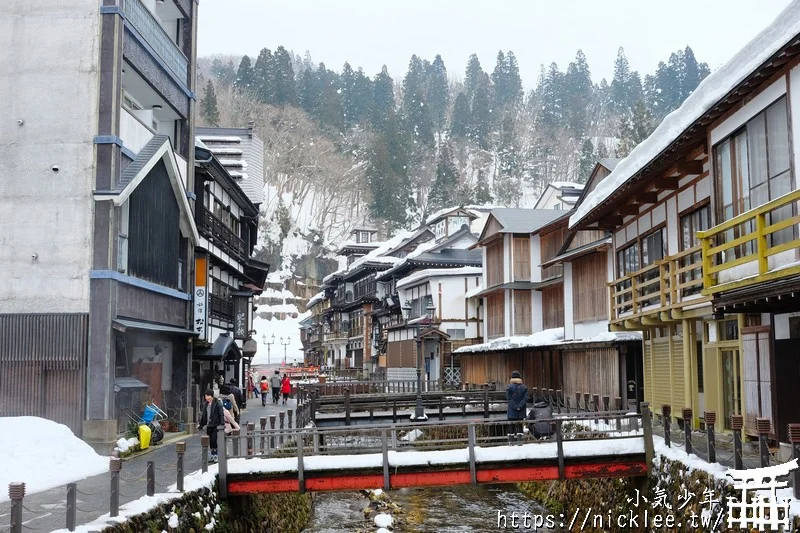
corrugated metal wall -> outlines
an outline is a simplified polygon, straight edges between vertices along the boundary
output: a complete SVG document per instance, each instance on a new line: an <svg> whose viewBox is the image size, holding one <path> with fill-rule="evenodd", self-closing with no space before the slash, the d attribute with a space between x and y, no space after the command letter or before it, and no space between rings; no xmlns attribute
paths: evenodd
<svg viewBox="0 0 800 533"><path fill-rule="evenodd" d="M0 314L0 416L36 416L46 418L68 426L76 435L80 436L84 410L85 386L85 373L88 351L88 314Z"/></svg>

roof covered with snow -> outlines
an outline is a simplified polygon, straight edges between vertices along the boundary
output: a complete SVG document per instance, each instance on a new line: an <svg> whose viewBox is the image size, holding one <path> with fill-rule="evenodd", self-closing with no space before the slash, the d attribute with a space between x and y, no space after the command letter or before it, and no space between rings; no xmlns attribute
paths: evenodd
<svg viewBox="0 0 800 533"><path fill-rule="evenodd" d="M468 266L469 267L436 269L427 269L418 271L406 277L399 280L396 285L399 288L409 286L432 277L459 276L479 276L483 273L481 267Z"/></svg>
<svg viewBox="0 0 800 533"><path fill-rule="evenodd" d="M393 237L382 243L376 248L353 262L350 266L338 270L330 274L323 279L323 283L327 283L337 276L341 276L360 267L369 262L378 262L386 264L394 264L401 260L395 257L383 257L393 251L414 235L414 232L406 231L401 231Z"/></svg>
<svg viewBox="0 0 800 533"><path fill-rule="evenodd" d="M800 34L800 1L796 0L777 17L775 21L752 40L724 65L704 79L679 108L668 115L649 137L636 146L626 158L621 161L607 178L601 182L597 186L578 207L570 219L570 227L577 225L616 191L634 177L656 158L670 147L673 143L708 111L722 100L734 89L779 50Z"/></svg>
<svg viewBox="0 0 800 533"><path fill-rule="evenodd" d="M424 224L428 225L445 216L452 213L455 214L460 211L466 211L472 218L478 218L481 216L481 212L487 212L501 207L502 206L482 205L465 205L467 206L453 207L447 207L439 210L427 217Z"/></svg>
<svg viewBox="0 0 800 533"><path fill-rule="evenodd" d="M565 340L563 327L549 329L525 336L502 337L485 343L467 346L457 349L453 353L478 353L540 347L617 342L638 341L642 339L641 332L606 332L590 338L571 340Z"/></svg>

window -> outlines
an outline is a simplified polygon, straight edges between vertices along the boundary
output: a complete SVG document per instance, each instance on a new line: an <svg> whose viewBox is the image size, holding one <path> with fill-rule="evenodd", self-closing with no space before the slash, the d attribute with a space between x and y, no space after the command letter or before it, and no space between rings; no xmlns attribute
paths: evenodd
<svg viewBox="0 0 800 533"><path fill-rule="evenodd" d="M504 315L504 296L503 291L487 296L487 312L486 316L487 320L487 333L489 338L494 338L501 337L505 334Z"/></svg>
<svg viewBox="0 0 800 533"><path fill-rule="evenodd" d="M624 278L616 284L616 291L621 292L632 287L631 279L627 277L632 273L638 271L639 265L638 242L634 243L622 249L617 251L617 268L618 278ZM632 310L632 300L632 292L629 291L617 297L618 311L620 313Z"/></svg>
<svg viewBox="0 0 800 533"><path fill-rule="evenodd" d="M531 277L530 239L528 236L520 238L516 236L513 240L513 246L514 276L514 281L530 281Z"/></svg>
<svg viewBox="0 0 800 533"><path fill-rule="evenodd" d="M654 264L665 257L666 253L666 241L663 227L643 237L641 241L641 264L643 269Z"/></svg>
<svg viewBox="0 0 800 533"><path fill-rule="evenodd" d="M531 290L513 290L514 306L514 335L529 335L532 333L531 298Z"/></svg>
<svg viewBox="0 0 800 533"><path fill-rule="evenodd" d="M451 340L462 340L466 338L465 333L465 329L461 328L462 329L447 329L446 331L447 335L449 335Z"/></svg>
<svg viewBox="0 0 800 533"><path fill-rule="evenodd" d="M790 170L790 157L786 97L782 98L754 117L741 129L714 147L715 172L718 195L721 200L718 210L719 220L725 221L788 193L792 190L792 178ZM725 240L729 241L754 231L752 222L732 228L725 235ZM787 228L769 236L771 247L793 239L793 228ZM786 206L770 213L768 223L773 224L792 216L792 206ZM751 241L733 249L734 258L742 257L751 253L755 244Z"/></svg>
<svg viewBox="0 0 800 533"><path fill-rule="evenodd" d="M487 271L487 282L489 287L502 284L504 280L504 251L503 242L501 241L490 245L486 247Z"/></svg>
<svg viewBox="0 0 800 533"><path fill-rule="evenodd" d="M706 230L711 226L710 213L710 206L706 205L681 217L680 220L681 236L680 245L682 252L690 249L698 245L697 234L698 231ZM702 288L702 271L700 264L702 257L701 251L698 250L687 255L680 260L679 267L684 268L694 264L698 264L697 268L684 272L680 276L679 282L682 286L687 283L696 281L696 284L683 288L681 294L685 296L699 293Z"/></svg>

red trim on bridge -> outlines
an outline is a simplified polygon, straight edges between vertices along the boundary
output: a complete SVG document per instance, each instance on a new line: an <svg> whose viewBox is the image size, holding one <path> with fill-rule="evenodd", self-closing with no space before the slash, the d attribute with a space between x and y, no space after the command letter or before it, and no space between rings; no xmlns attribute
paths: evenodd
<svg viewBox="0 0 800 533"><path fill-rule="evenodd" d="M591 462L579 464L566 465L564 471L566 479L575 479L607 477L620 478L647 475L647 463L642 460L625 460L613 462ZM559 479L558 466L548 465L479 469L476 473L478 483L486 484L552 480ZM428 466L424 471L396 473L390 475L390 485L392 489L408 487L459 485L471 484L470 471L461 469L437 471L430 471ZM259 474L228 474L228 494L233 496L260 493L295 492L300 490L298 478L272 477L268 479L253 477ZM383 474L339 475L327 473L318 477L305 477L305 487L306 491L337 491L381 488L384 484ZM306 472L307 476L314 473Z"/></svg>

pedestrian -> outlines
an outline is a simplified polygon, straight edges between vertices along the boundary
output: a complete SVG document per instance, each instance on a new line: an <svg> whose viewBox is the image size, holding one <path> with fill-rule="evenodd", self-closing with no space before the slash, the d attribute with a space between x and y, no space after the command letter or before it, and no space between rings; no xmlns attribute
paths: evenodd
<svg viewBox="0 0 800 533"><path fill-rule="evenodd" d="M246 400L243 393L242 389L237 386L234 378L230 378L229 387L231 392L235 397L238 405L241 410L246 408Z"/></svg>
<svg viewBox="0 0 800 533"><path fill-rule="evenodd" d="M526 419L526 407L528 395L528 390L522 381L520 372L516 370L512 372L510 382L506 389L507 409L507 419L510 421L517 421ZM522 433L522 425L515 423L509 425L509 433Z"/></svg>
<svg viewBox="0 0 800 533"><path fill-rule="evenodd" d="M198 431L205 427L207 435L209 436L210 456L210 462L218 462L217 447L217 434L218 428L224 424L224 408L220 399L214 397L214 393L213 389L207 389L204 396L205 402L205 407L202 411L201 419L197 427Z"/></svg>
<svg viewBox="0 0 800 533"><path fill-rule="evenodd" d="M222 400L224 409L231 411L236 421L239 422L240 418L240 409L236 397L233 393L229 385L223 384L220 389L219 398Z"/></svg>
<svg viewBox="0 0 800 533"><path fill-rule="evenodd" d="M240 428L238 422L229 410L225 409L224 408L225 431L226 435L231 434L235 430L239 430Z"/></svg>
<svg viewBox="0 0 800 533"><path fill-rule="evenodd" d="M281 392L283 395L283 404L286 405L290 395L291 391L291 384L290 380L286 374L284 374L283 379L281 385Z"/></svg>
<svg viewBox="0 0 800 533"><path fill-rule="evenodd" d="M262 406L266 406L267 393L269 388L269 382L266 376L262 375L260 382L261 398L262 402Z"/></svg>
<svg viewBox="0 0 800 533"><path fill-rule="evenodd" d="M250 398L254 399L259 397L259 387L256 386L254 377L251 372L248 376L248 389L250 396Z"/></svg>
<svg viewBox="0 0 800 533"><path fill-rule="evenodd" d="M272 391L273 403L278 405L282 385L282 381L278 370L276 369L273 374L270 378L270 384Z"/></svg>

